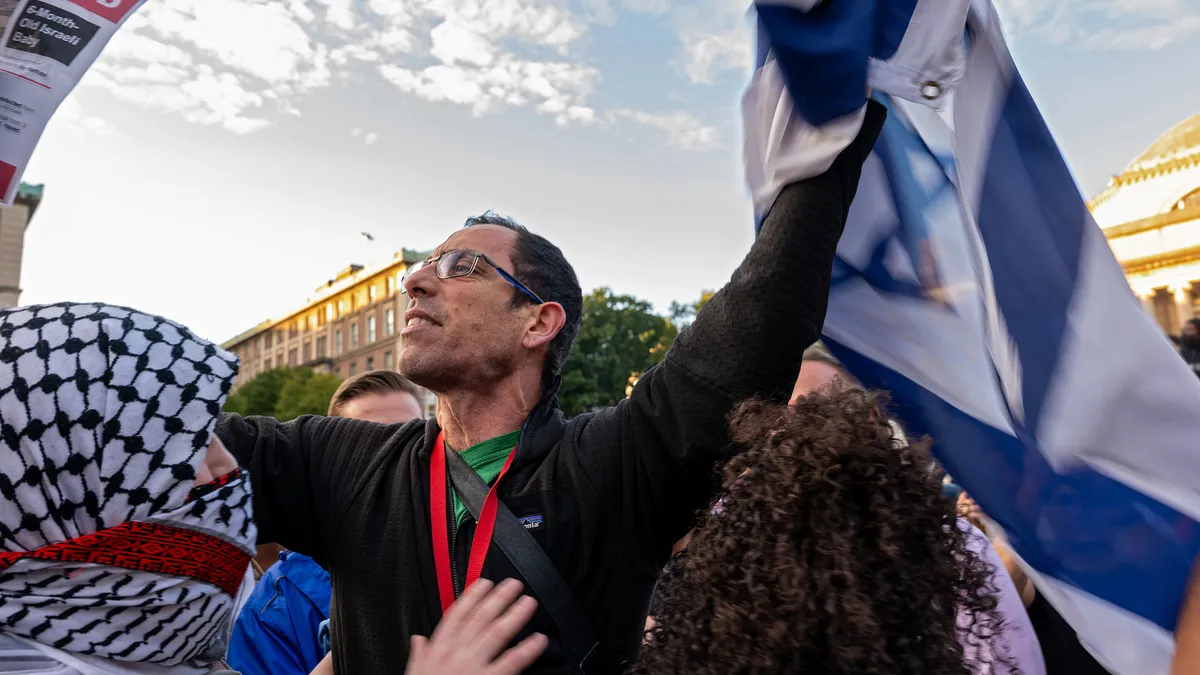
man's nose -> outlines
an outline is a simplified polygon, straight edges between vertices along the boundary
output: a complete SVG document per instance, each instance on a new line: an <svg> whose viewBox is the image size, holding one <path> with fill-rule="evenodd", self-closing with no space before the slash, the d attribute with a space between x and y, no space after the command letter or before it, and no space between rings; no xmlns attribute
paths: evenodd
<svg viewBox="0 0 1200 675"><path fill-rule="evenodd" d="M410 297L423 296L429 295L434 286L439 281L432 266L428 266L418 270L414 273L406 275L403 282L403 286L405 291Z"/></svg>

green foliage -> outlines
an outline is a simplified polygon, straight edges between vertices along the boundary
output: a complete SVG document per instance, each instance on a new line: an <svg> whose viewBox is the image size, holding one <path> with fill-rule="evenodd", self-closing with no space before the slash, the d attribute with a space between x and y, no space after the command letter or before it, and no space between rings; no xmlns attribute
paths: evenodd
<svg viewBox="0 0 1200 675"><path fill-rule="evenodd" d="M668 314L671 320L678 325L684 325L691 322L703 307L711 300L715 293L714 291L707 290L702 292L699 300L693 303L686 303L672 302L670 306Z"/></svg>
<svg viewBox="0 0 1200 675"><path fill-rule="evenodd" d="M310 369L301 368L289 369L282 368L266 371L247 383L227 399L223 411L237 414L271 416L283 422L307 414L326 414L333 394L341 382L335 375L315 373Z"/></svg>
<svg viewBox="0 0 1200 675"><path fill-rule="evenodd" d="M663 358L678 331L670 320L654 313L650 303L631 296L616 296L607 288L601 288L584 297L581 331L566 362L559 398L564 411L568 416L615 404L626 397L629 385Z"/></svg>
<svg viewBox="0 0 1200 675"><path fill-rule="evenodd" d="M326 415L332 398L341 382L340 378L330 374L318 373L305 369L298 369L284 386L280 393L274 416L280 421L287 421L305 415Z"/></svg>

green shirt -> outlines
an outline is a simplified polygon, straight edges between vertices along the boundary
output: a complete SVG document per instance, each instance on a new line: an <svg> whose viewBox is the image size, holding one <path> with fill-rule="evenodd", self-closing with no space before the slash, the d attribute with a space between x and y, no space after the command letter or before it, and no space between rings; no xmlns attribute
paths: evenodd
<svg viewBox="0 0 1200 675"><path fill-rule="evenodd" d="M464 450L459 453L460 457L477 473L484 482L490 485L499 475L514 446L518 443L520 436L520 431L515 431L508 434L479 443ZM451 486L451 491L455 512L456 523L460 527L467 512L466 507Z"/></svg>

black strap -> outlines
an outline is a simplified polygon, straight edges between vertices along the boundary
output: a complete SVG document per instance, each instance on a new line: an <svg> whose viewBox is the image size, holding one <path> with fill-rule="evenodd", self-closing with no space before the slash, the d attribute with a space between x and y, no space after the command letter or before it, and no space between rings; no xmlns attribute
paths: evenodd
<svg viewBox="0 0 1200 675"><path fill-rule="evenodd" d="M588 666L597 663L600 651L588 618L583 612L569 586L542 548L501 500L497 500L498 507L493 540L521 576L527 588L551 617L565 641L580 672L588 673ZM456 452L446 447L446 464L456 493L473 517L478 518L489 489L487 485Z"/></svg>

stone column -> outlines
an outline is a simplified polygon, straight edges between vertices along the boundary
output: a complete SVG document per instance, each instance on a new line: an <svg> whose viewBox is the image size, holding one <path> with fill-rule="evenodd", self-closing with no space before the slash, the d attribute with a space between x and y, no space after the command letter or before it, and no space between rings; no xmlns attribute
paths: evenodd
<svg viewBox="0 0 1200 675"><path fill-rule="evenodd" d="M1176 308L1176 313L1179 324L1177 328L1177 334L1188 320L1194 318L1194 313L1190 289L1190 285L1185 285L1181 286L1174 286L1170 289L1174 297Z"/></svg>
<svg viewBox="0 0 1200 675"><path fill-rule="evenodd" d="M1141 301L1144 311L1151 317L1157 320L1157 315L1155 303L1156 291L1152 290L1144 292L1138 293L1138 296Z"/></svg>

